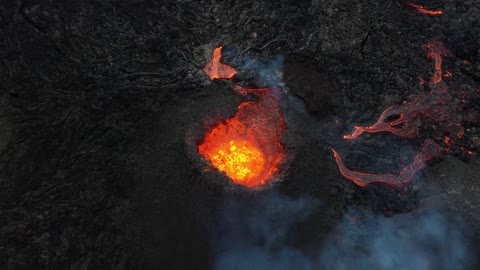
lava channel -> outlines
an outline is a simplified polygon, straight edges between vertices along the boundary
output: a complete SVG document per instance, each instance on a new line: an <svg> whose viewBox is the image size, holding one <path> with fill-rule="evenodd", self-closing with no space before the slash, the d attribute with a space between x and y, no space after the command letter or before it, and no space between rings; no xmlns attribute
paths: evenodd
<svg viewBox="0 0 480 270"><path fill-rule="evenodd" d="M229 79L233 77L237 72L237 70L230 66L222 63L221 62L220 63L222 46L218 46L218 47L214 49L212 59L207 63L203 69L203 70L211 80L216 79Z"/></svg>
<svg viewBox="0 0 480 270"><path fill-rule="evenodd" d="M434 59L435 63L434 68L434 73L431 80L433 84L437 84L441 82L442 80L442 71L443 57L449 56L449 52L440 41L436 40L433 41L425 44L420 47L424 50L427 50L427 58L429 58ZM452 75L447 72L447 76L445 77L449 77Z"/></svg>
<svg viewBox="0 0 480 270"><path fill-rule="evenodd" d="M440 10L431 10L427 9L423 6L411 3L412 2L408 2L407 5L411 7L424 14L430 15L433 16L437 16L442 14L444 13Z"/></svg>
<svg viewBox="0 0 480 270"><path fill-rule="evenodd" d="M448 132L453 136L460 138L463 133L463 126L451 120L452 116L459 110L458 105L451 94L447 92L448 88L442 85L438 88L433 88L442 81L442 68L443 56L448 56L450 52L438 41L434 41L429 43L422 45L422 49L427 50L427 57L435 60L434 71L431 83L432 91L428 94L420 94L414 100L398 105L393 105L384 110L376 122L370 126L354 126L354 131L348 135L344 135L343 139L351 140L356 138L365 132L371 133L384 132L389 132L400 137L409 138L414 138L418 136L418 131L424 123L434 123L441 127L447 131L454 131L449 127L455 127L454 132Z"/></svg>
<svg viewBox="0 0 480 270"><path fill-rule="evenodd" d="M383 174L373 174L349 170L345 165L338 152L332 149L336 161L342 175L356 183L357 185L364 186L372 182L384 182L390 184L399 184L407 182L411 179L416 172L424 167L426 161L438 154L451 152L452 147L460 142L464 134L464 126L453 116L461 114L461 105L454 95L450 94L445 83L440 84L443 80L443 69L442 71L443 56L448 56L449 52L440 41L435 40L422 46L422 49L427 50L427 57L433 59L435 63L433 76L429 85L431 89L430 93L418 95L414 100L398 105L393 105L384 110L378 119L373 125L367 126L355 126L352 133L344 136L344 139L351 140L356 138L365 132L371 133L384 132L389 132L400 137L409 138L417 138L419 132L425 124L432 124L436 129L436 133L445 135L441 146L430 140L426 141L422 150L416 157L413 163L405 167L399 175ZM460 145L459 149L467 151L469 155L474 154Z"/></svg>
<svg viewBox="0 0 480 270"><path fill-rule="evenodd" d="M398 186L408 182L414 177L417 172L425 167L427 161L439 155L442 151L440 146L431 140L427 140L422 149L415 157L414 161L410 164L404 167L398 175L386 174L378 174L353 171L346 167L340 155L335 149L331 148L335 159L341 174L346 178L352 181L359 186L366 186L371 183L376 182L385 183L394 186Z"/></svg>
<svg viewBox="0 0 480 270"><path fill-rule="evenodd" d="M435 124L443 128L446 132L452 136L460 139L465 131L462 125L451 120L452 117L458 109L452 96L447 92L433 92L428 95L418 95L415 99L404 104L397 105L393 105L384 110L376 122L370 126L354 126L354 130L351 134L342 136L345 140L351 140L356 138L365 132L372 133L385 132L389 132L397 136L407 138L414 138L418 136L418 132L422 125L426 123L430 123Z"/></svg>
<svg viewBox="0 0 480 270"><path fill-rule="evenodd" d="M242 96L251 95L257 96L258 100L251 100L240 103L235 116L224 121L220 121L215 127L206 133L202 141L198 146L198 152L216 168L223 172L237 184L252 187L264 185L278 172L278 166L284 156L284 149L280 141L286 127L280 108L279 101L282 91L279 87L251 89L237 86L233 90Z"/></svg>

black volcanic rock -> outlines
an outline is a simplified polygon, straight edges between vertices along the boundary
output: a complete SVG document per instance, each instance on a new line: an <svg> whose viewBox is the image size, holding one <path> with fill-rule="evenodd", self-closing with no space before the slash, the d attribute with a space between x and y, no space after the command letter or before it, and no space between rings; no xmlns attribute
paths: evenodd
<svg viewBox="0 0 480 270"><path fill-rule="evenodd" d="M479 187L477 162L480 143L480 126L473 120L466 126L465 136L473 153L465 162L449 157L436 166L429 167L401 191L382 184L361 188L340 176L329 147L344 151L351 167L367 171L400 169L390 152L399 150L398 156L412 156L405 149L423 143L417 140L388 140L388 134L373 134L348 142L341 138L353 125L373 123L383 109L429 91L428 85L419 84L419 76L427 81L432 76L433 63L420 46L438 37L453 54L444 59L444 68L454 75L444 81L453 92L473 96L468 108L473 119L480 109L478 100L480 51L480 3L476 0L428 1L420 0L412 2L444 11L441 16L429 16L405 6L405 1L366 0L192 1L129 0L121 1L30 0L0 2L0 269L213 269L217 255L213 250L212 229L220 224L218 212L235 196L248 201L271 189L291 198L313 197L321 205L299 224L281 232L282 244L296 246L301 253L314 255L350 208L363 208L380 215L417 210L432 194L422 194L428 184L439 183L439 196L470 221L470 230L478 231L479 212L475 205ZM234 83L256 87L252 74L248 81L241 74L251 62L266 63L280 56L288 56L281 71L289 93L281 102L288 129L282 141L287 155L278 180L263 190L249 190L232 184L224 174L212 169L198 154L195 147L207 127L234 114L241 99L230 91ZM232 81L210 81L201 70L217 45L225 45L225 62L240 71ZM286 247L275 243L273 253ZM364 230L360 223L354 230Z"/></svg>
<svg viewBox="0 0 480 270"><path fill-rule="evenodd" d="M284 64L283 73L284 82L291 92L299 97L305 102L306 108L309 112L318 113L321 115L330 116L334 115L341 116L345 114L345 109L343 103L343 95L333 77L325 71L321 69L319 65L315 60L304 57L291 55L286 60Z"/></svg>

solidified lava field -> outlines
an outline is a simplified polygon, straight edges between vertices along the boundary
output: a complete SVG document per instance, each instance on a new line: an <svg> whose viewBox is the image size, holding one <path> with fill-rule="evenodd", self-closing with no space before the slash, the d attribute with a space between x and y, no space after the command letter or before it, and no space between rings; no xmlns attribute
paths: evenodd
<svg viewBox="0 0 480 270"><path fill-rule="evenodd" d="M0 269L412 269L478 269L480 265L480 43L480 2L476 0L429 1L371 0L190 1L122 0L93 1L13 0L0 2ZM241 119L245 129L261 126L248 141L265 153L273 140L276 159L260 185L240 184L198 151L210 131L231 119ZM256 91L242 89L277 89L274 102L255 111L264 99ZM245 160L246 144L235 158L210 154L218 160ZM220 76L208 76L207 71L221 66ZM332 151L343 160L340 167ZM242 177L252 171L242 167ZM423 146L436 145L422 153ZM282 131L270 134L272 127Z"/></svg>

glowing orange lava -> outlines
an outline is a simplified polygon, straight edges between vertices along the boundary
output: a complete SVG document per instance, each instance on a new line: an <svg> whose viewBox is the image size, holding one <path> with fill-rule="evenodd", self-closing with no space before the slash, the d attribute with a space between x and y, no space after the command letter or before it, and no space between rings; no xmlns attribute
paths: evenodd
<svg viewBox="0 0 480 270"><path fill-rule="evenodd" d="M213 166L226 173L231 178L241 182L251 178L258 177L263 169L265 161L263 153L255 146L246 141L237 141L231 140L228 142L222 142L217 145L217 151L207 152L205 153L205 157L210 160Z"/></svg>
<svg viewBox="0 0 480 270"><path fill-rule="evenodd" d="M204 72L208 75L211 80L218 78L219 79L229 79L233 77L237 72L234 68L228 65L224 64L220 62L222 46L220 46L214 49L214 50L212 59L207 63L203 69Z"/></svg>
<svg viewBox="0 0 480 270"><path fill-rule="evenodd" d="M206 133L203 140L198 146L198 151L205 159L209 160L214 167L223 172L232 179L235 183L250 187L263 185L269 181L278 170L278 164L283 160L284 150L280 140L286 127L280 108L279 101L282 89L276 88L249 89L236 86L234 90L242 96L252 94L258 97L258 101L247 101L240 103L235 116L222 122Z"/></svg>
<svg viewBox="0 0 480 270"><path fill-rule="evenodd" d="M410 2L408 2L407 5L411 7L424 14L430 15L433 16L437 16L442 14L444 13L440 10L431 10L427 9L424 7L423 6L414 4Z"/></svg>
<svg viewBox="0 0 480 270"><path fill-rule="evenodd" d="M424 50L427 50L427 57L433 59L434 59L435 63L434 68L434 74L432 77L432 83L437 84L441 82L443 73L442 70L443 56L447 56L449 55L449 51L444 47L443 43L442 43L437 40L424 44L421 48ZM447 72L448 75L445 77L450 77L452 73Z"/></svg>

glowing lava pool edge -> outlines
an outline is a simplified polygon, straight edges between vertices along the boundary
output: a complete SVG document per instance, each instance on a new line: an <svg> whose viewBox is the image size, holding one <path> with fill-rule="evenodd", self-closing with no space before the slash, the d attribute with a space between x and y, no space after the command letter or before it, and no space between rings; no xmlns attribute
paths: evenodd
<svg viewBox="0 0 480 270"><path fill-rule="evenodd" d="M278 171L278 166L284 158L284 148L280 141L286 127L280 108L279 101L282 90L274 87L268 88L244 88L238 85L233 90L242 96L253 94L259 99L241 102L234 117L221 121L217 125L207 132L198 147L198 152L217 169L225 173L234 183L250 187L262 186L272 179Z"/></svg>

